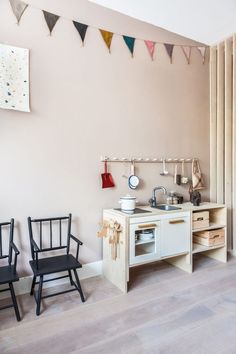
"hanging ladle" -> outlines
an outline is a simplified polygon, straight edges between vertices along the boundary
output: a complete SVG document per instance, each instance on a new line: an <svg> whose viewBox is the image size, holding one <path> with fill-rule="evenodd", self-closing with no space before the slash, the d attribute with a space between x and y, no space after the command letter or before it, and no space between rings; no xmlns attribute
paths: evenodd
<svg viewBox="0 0 236 354"><path fill-rule="evenodd" d="M162 159L163 167L163 171L159 174L163 176L170 174L169 173L166 169L166 164L165 159Z"/></svg>

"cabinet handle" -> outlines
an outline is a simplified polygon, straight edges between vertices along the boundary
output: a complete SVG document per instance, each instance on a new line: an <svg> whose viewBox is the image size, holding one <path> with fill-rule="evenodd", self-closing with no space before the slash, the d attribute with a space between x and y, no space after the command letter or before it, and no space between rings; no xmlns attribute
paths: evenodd
<svg viewBox="0 0 236 354"><path fill-rule="evenodd" d="M197 221L203 221L203 217L199 217L198 216Z"/></svg>
<svg viewBox="0 0 236 354"><path fill-rule="evenodd" d="M150 228L154 228L158 226L157 224L147 224L143 225L138 225L138 228L143 229Z"/></svg>
<svg viewBox="0 0 236 354"><path fill-rule="evenodd" d="M179 220L171 220L170 219L169 224L176 224L183 223L186 221L182 219L177 219Z"/></svg>

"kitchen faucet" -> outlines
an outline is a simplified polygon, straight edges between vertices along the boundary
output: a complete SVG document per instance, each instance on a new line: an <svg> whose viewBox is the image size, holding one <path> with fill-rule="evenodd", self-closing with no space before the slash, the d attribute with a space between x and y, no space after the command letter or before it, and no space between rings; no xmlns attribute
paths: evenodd
<svg viewBox="0 0 236 354"><path fill-rule="evenodd" d="M167 194L167 192L166 188L162 186L157 186L159 187L155 187L152 192L152 197L149 201L151 207L156 207L157 205L157 201L155 193L158 190L162 190L164 194Z"/></svg>

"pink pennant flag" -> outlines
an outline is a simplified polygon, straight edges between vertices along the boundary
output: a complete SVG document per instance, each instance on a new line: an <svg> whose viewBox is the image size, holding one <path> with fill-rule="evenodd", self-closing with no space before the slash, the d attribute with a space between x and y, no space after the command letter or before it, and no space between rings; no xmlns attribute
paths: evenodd
<svg viewBox="0 0 236 354"><path fill-rule="evenodd" d="M143 41L145 42L147 48L152 60L154 59L155 44L156 44L155 42L147 40Z"/></svg>
<svg viewBox="0 0 236 354"><path fill-rule="evenodd" d="M204 65L205 61L206 51L206 47L197 47L197 48L200 53L202 57L202 62Z"/></svg>
<svg viewBox="0 0 236 354"><path fill-rule="evenodd" d="M190 63L191 51L192 48L188 46L181 46L182 50L184 54L188 64Z"/></svg>

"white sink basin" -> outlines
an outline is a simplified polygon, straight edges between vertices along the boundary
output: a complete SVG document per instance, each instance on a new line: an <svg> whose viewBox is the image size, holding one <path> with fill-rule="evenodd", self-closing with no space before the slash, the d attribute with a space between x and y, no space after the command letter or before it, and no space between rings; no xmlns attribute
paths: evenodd
<svg viewBox="0 0 236 354"><path fill-rule="evenodd" d="M159 204L161 205L157 205L156 207L152 207L154 208L166 211L169 211L180 210L181 208L171 205L165 204Z"/></svg>

